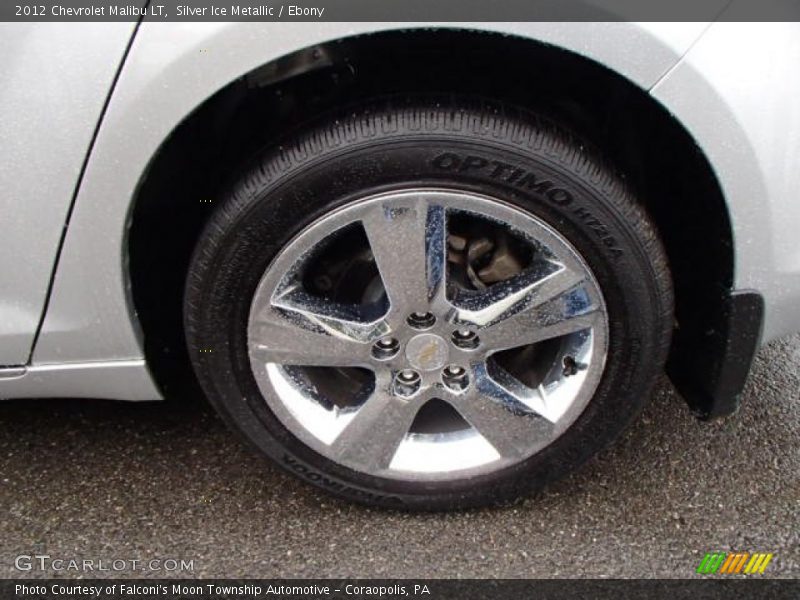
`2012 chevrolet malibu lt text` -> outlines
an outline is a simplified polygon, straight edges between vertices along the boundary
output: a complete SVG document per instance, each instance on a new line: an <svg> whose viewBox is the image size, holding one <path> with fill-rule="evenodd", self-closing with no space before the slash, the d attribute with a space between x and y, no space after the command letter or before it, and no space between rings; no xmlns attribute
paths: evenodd
<svg viewBox="0 0 800 600"><path fill-rule="evenodd" d="M508 502L573 470L619 435L642 408L656 379L665 371L699 419L734 414L752 359L761 343L800 330L800 25L793 23L526 23L416 24L380 23L160 22L147 16L138 22L0 23L0 398L92 397L132 401L168 398L190 380L198 384L224 420L252 446L290 472L342 498L383 506L444 509Z"/></svg>

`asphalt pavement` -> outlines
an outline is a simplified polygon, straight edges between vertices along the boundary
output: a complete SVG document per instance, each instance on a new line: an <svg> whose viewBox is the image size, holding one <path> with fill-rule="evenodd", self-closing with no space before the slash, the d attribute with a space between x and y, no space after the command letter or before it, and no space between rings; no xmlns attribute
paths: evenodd
<svg viewBox="0 0 800 600"><path fill-rule="evenodd" d="M774 552L766 576L800 577L800 335L773 343L761 351L750 377L742 407L735 417L712 423L697 422L666 380L661 382L649 408L618 442L577 473L513 507L446 514L410 514L368 509L339 502L283 473L243 447L201 399L139 404L81 400L6 401L0 405L0 576L257 577L691 577L704 554L711 551ZM91 573L71 570L69 560L103 560L108 571ZM33 560L17 556L50 555L45 571ZM127 561L122 571L114 571L113 561ZM19 572L14 565L32 565L29 571ZM191 561L184 570L171 561ZM49 561L60 559L60 572Z"/></svg>

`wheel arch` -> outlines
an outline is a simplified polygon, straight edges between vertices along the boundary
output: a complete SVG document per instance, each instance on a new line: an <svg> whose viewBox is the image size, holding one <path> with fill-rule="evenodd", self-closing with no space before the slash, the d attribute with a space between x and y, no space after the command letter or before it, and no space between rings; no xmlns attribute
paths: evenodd
<svg viewBox="0 0 800 600"><path fill-rule="evenodd" d="M240 164L261 145L302 121L308 115L377 94L450 90L489 96L544 111L572 127L606 152L636 191L657 224L670 256L677 298L676 317L683 330L695 331L717 311L733 282L733 250L731 228L722 193L709 163L688 133L656 101L630 81L592 61L551 46L524 40L463 31L416 33L411 49L407 32L392 32L344 40L304 49L250 72L211 97L174 131L149 168L134 205L130 240L131 276L136 309L144 329L146 355L162 383L170 380L168 371L185 360L179 316L182 281L194 242L217 195ZM510 77L510 69L494 69L487 78L466 76L498 63L507 55L516 56L549 83L533 92ZM405 51L402 66L393 61L390 78L385 75L386 58L394 56L402 44ZM461 53L460 65L443 70L450 63L445 47ZM172 210L163 212L164 198L169 196ZM165 290L169 290L169 310L165 310ZM204 177L190 177L190 171L200 171ZM687 229L684 222L697 224Z"/></svg>
<svg viewBox="0 0 800 600"><path fill-rule="evenodd" d="M182 265L213 202L214 194L234 170L233 162L258 144L224 145L237 118L241 132L255 131L246 108L287 125L286 112L271 112L267 107L299 105L320 111L332 100L356 100L366 89L348 85L348 78L365 81L369 60L382 71L371 91L389 92L452 83L453 89L493 96L550 112L596 144L612 141L614 160L634 185L655 185L644 166L660 165L661 181L669 169L657 160L661 156L699 181L682 201L682 208L703 218L705 236L695 232L695 241L702 246L719 239L705 265L715 265L713 285L702 287L703 304L712 311L723 288L729 289L733 271L733 251L727 210L713 171L692 138L647 91L665 75L704 30L705 25L550 23L483 24L432 30L421 25L398 30L396 24L297 24L307 35L262 24L221 23L192 26L177 32L149 23L141 27L101 127L78 198L54 284L52 300L34 356L35 363L138 359L144 354L163 387L162 366L182 363L182 351L162 334L180 327L180 317L168 309L182 289ZM670 225L671 202L641 194L663 233L680 230ZM691 277L683 284L677 279L679 302L697 293ZM674 264L679 264L680 236L666 242ZM658 133L659 144L633 143L654 127ZM261 130L263 142L282 128L274 122ZM98 282L102 295L80 283L89 277ZM643 147L648 158L643 162L636 157ZM354 51L358 61L341 60Z"/></svg>

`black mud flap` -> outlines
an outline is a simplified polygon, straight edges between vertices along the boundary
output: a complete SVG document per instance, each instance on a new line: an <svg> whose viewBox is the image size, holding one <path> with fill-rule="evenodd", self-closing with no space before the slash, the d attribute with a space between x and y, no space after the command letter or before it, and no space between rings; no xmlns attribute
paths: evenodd
<svg viewBox="0 0 800 600"><path fill-rule="evenodd" d="M704 327L688 332L677 330L667 366L668 375L695 414L703 420L730 415L738 409L741 395L754 357L760 345L764 312L764 301L759 293L751 291L733 291L724 298L719 311Z"/></svg>

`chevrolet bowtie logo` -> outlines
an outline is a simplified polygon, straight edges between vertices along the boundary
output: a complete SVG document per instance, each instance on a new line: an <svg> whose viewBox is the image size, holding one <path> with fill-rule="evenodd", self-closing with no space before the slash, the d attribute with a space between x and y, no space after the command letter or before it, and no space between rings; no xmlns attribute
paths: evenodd
<svg viewBox="0 0 800 600"><path fill-rule="evenodd" d="M427 344L420 350L419 355L419 360L422 364L426 365L430 365L436 362L438 351L438 345L432 342Z"/></svg>

